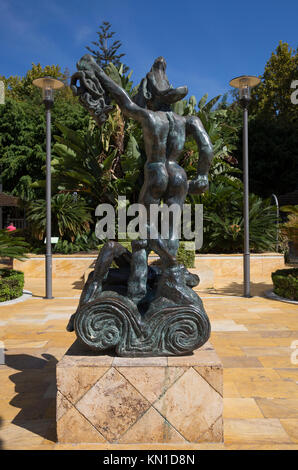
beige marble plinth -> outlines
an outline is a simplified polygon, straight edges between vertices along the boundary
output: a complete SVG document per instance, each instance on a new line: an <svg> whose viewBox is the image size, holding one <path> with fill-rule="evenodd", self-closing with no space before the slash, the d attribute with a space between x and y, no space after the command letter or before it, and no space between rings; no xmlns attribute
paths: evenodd
<svg viewBox="0 0 298 470"><path fill-rule="evenodd" d="M223 442L223 425L222 414L223 410L222 385L223 370L222 365L213 347L209 342L189 356L174 357L130 358L122 358L106 355L94 355L75 342L57 365L57 434L59 442L76 443L80 442L89 443L176 443Z"/></svg>

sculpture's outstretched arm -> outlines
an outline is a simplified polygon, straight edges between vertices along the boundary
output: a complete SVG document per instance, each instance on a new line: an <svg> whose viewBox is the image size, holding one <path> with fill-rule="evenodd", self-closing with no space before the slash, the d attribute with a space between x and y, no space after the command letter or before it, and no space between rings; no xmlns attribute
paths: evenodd
<svg viewBox="0 0 298 470"><path fill-rule="evenodd" d="M201 121L198 117L194 116L190 116L186 118L186 132L188 135L192 135L196 142L199 150L199 158L197 170L197 176L195 180L189 181L189 193L198 194L205 192L208 188L208 174L214 154L213 153L213 147L210 139Z"/></svg>
<svg viewBox="0 0 298 470"><path fill-rule="evenodd" d="M87 54L79 61L78 67L89 71L93 72L96 77L99 81L101 85L106 91L116 102L126 116L134 119L140 122L148 114L147 110L140 107L134 103L124 89L112 80L95 61L91 55Z"/></svg>

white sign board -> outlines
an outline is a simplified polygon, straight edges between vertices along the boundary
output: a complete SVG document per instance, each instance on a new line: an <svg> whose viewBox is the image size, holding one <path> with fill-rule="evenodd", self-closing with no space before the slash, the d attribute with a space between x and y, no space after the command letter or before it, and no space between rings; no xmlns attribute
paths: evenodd
<svg viewBox="0 0 298 470"><path fill-rule="evenodd" d="M58 243L59 237L51 237L51 244L55 244ZM46 245L46 236L44 242Z"/></svg>
<svg viewBox="0 0 298 470"><path fill-rule="evenodd" d="M0 81L0 104L5 104L5 91L4 82L2 81Z"/></svg>

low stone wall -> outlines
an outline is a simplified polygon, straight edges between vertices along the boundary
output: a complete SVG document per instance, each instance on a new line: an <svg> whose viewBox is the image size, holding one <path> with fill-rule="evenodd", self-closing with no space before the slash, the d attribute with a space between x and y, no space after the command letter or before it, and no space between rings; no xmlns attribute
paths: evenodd
<svg viewBox="0 0 298 470"><path fill-rule="evenodd" d="M211 254L203 255L196 255L196 267L190 271L197 272L201 278L201 287L213 287L214 282L221 281L226 279L239 282L243 276L243 256L240 254L224 255L216 254ZM67 277L81 279L91 270L96 257L94 254L88 255L53 255L52 264L52 268L53 278L63 278ZM286 268L283 254L269 253L263 254L251 254L250 260L251 274L251 282L267 282L271 283L271 273L278 269ZM25 277L36 278L41 278L45 276L45 257L41 255L31 255L28 259L22 262L14 259L13 268L25 272ZM152 262L158 258L153 255L149 257Z"/></svg>

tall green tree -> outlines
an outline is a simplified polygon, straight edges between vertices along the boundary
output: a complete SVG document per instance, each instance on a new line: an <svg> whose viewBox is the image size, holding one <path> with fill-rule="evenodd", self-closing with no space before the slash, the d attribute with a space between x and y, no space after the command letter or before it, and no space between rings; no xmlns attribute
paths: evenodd
<svg viewBox="0 0 298 470"><path fill-rule="evenodd" d="M271 55L270 59L268 60L261 78L261 84L252 91L251 112L269 118L285 119L288 121L297 121L298 115L298 106L291 102L291 95L293 91L291 84L293 81L298 79L298 49L291 48L287 42L280 41L275 51Z"/></svg>
<svg viewBox="0 0 298 470"><path fill-rule="evenodd" d="M298 49L291 48L287 43L280 41L276 49L272 54L265 66L260 85L252 90L252 98L249 108L249 163L250 191L267 198L273 193L280 195L293 191L297 189L298 173L297 157L298 139L298 105L291 103L291 95L293 91L291 84L298 76ZM240 130L234 153L239 161L240 168L242 168L242 134ZM242 108L235 102L230 106L229 118L233 119Z"/></svg>
<svg viewBox="0 0 298 470"><path fill-rule="evenodd" d="M40 177L45 161L45 112L40 91L31 82L36 78L49 75L67 82L67 75L62 73L59 66L44 66L32 64L32 68L28 70L24 77L1 77L5 84L6 90L6 103L0 107L0 172L2 177L4 190L28 200L43 196L43 190L31 188L31 183ZM67 86L57 93L52 111L52 132L57 134L61 133L55 124L62 122L73 130L78 130L82 133L88 128L89 116L72 94Z"/></svg>
<svg viewBox="0 0 298 470"><path fill-rule="evenodd" d="M104 68L110 63L113 63L118 69L122 63L124 73L128 72L129 68L124 64L123 64L121 59L126 54L118 52L121 46L122 48L122 44L119 40L113 41L110 45L109 42L115 36L115 32L111 31L111 25L108 21L103 21L97 32L98 37L98 41L92 41L93 46L97 48L86 46L87 50L92 54L98 64Z"/></svg>

